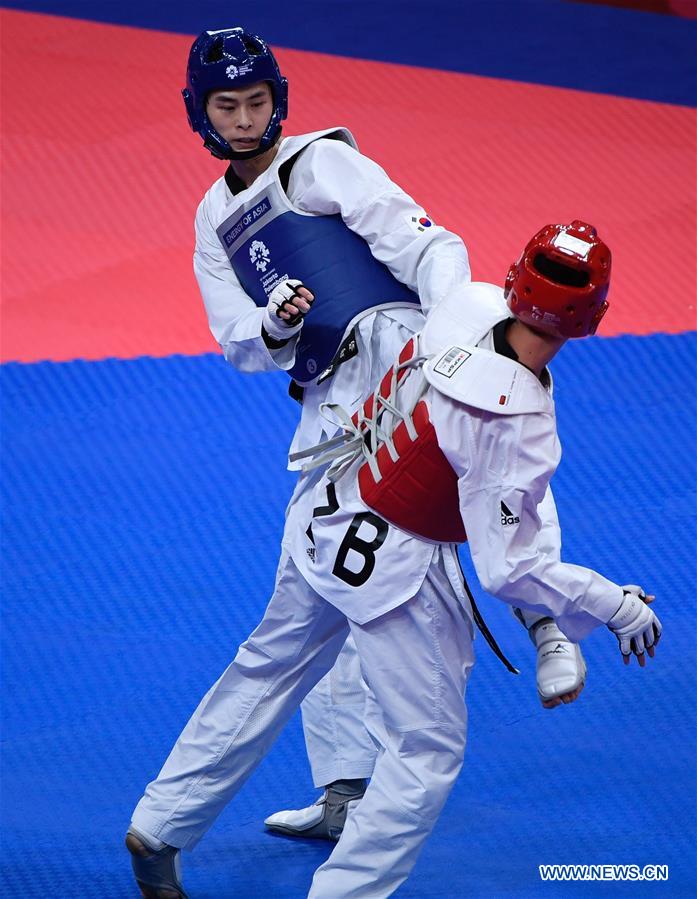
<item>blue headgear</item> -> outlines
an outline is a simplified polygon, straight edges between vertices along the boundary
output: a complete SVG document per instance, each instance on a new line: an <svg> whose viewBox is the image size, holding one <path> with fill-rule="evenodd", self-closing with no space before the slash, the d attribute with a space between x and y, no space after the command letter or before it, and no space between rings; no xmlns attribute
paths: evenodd
<svg viewBox="0 0 697 899"><path fill-rule="evenodd" d="M287 116L287 79L282 77L276 60L265 41L240 27L204 32L192 44L187 67L187 86L182 92L191 129L203 137L205 147L215 156L221 159L244 159L260 155L275 144L281 133L281 123ZM206 98L211 91L246 87L259 82L269 82L272 93L274 108L272 116L257 148L249 151L235 151L212 126L206 112Z"/></svg>

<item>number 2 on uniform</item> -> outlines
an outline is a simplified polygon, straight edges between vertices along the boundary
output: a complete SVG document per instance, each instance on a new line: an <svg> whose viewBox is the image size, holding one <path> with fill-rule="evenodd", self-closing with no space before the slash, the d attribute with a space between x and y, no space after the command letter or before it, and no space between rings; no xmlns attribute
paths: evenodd
<svg viewBox="0 0 697 899"><path fill-rule="evenodd" d="M375 565L375 554L385 541L389 531L389 525L374 513L368 511L355 514L339 547L332 571L334 575L352 587L359 587L366 583L373 572ZM313 518L330 515L337 511L339 507L334 483L330 482L326 487L327 505L316 507L313 511ZM351 549L363 558L363 565L357 573L346 567L347 555ZM375 536L369 541L358 536L358 531L364 523L375 528ZM311 523L306 532L309 539L314 543Z"/></svg>

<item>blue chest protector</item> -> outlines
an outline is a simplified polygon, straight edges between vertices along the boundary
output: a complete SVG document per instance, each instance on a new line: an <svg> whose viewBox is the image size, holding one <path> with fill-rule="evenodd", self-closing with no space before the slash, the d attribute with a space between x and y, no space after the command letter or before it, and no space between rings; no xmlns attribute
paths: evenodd
<svg viewBox="0 0 697 899"><path fill-rule="evenodd" d="M385 266L373 257L367 243L344 224L340 215L314 216L295 210L280 183L277 168L275 177L233 210L216 230L243 289L259 307L267 306L268 296L278 283L288 278L300 279L315 295L315 301L303 324L296 347L295 362L289 374L300 383L312 383L326 370L334 358L350 325L364 314L379 307L414 305L419 303L418 296L396 279Z"/></svg>

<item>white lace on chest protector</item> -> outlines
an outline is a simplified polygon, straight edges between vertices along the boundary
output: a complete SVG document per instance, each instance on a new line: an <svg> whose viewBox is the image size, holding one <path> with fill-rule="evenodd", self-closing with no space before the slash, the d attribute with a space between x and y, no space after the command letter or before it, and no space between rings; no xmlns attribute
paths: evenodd
<svg viewBox="0 0 697 899"><path fill-rule="evenodd" d="M376 390L359 411L352 415L339 405L322 403L320 410L323 414L329 413L342 427L343 433L332 439L292 455L291 461L304 461L303 470L330 465L328 477L335 480L362 454L377 483L382 479L376 458L378 450L383 444L394 462L400 458L392 439L395 429L402 421L411 440L418 439L413 418L415 408L430 386L457 401L492 413L506 415L553 411L552 398L533 373L516 361L475 345L489 334L493 326L510 315L500 288L484 283L472 283L458 297L445 299L430 315L422 331L408 342L395 365L389 370ZM406 381L410 382L408 403L399 400Z"/></svg>
<svg viewBox="0 0 697 899"><path fill-rule="evenodd" d="M407 342L395 364L387 372L375 391L357 411L351 415L340 404L324 403L320 404L320 411L334 426L338 421L343 432L334 438L289 456L291 461L311 459L302 465L302 470L306 471L331 464L327 474L330 480L335 480L361 455L367 463L377 481L382 478L376 461L377 449L385 444L393 461L399 458L392 439L394 428L403 421L411 441L418 439L412 416L415 405L429 387L420 369L426 359L418 353L420 335L416 335ZM411 373L418 379L412 386L412 395L406 409L398 408L398 393L405 377Z"/></svg>

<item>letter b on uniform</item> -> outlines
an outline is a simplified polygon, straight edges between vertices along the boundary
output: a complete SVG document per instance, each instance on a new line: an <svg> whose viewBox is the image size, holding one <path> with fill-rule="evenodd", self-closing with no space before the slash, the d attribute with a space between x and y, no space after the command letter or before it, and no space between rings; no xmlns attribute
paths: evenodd
<svg viewBox="0 0 697 899"><path fill-rule="evenodd" d="M375 553L384 542L388 534L389 528L388 524L376 515L370 512L363 512L355 515L340 545L333 568L332 573L350 586L359 587L366 583L375 568ZM351 549L363 558L363 563L360 571L354 571L346 566L348 554ZM357 536L362 523L370 524L377 531L374 537L370 542Z"/></svg>

